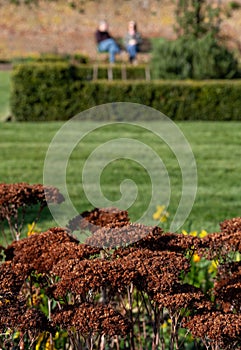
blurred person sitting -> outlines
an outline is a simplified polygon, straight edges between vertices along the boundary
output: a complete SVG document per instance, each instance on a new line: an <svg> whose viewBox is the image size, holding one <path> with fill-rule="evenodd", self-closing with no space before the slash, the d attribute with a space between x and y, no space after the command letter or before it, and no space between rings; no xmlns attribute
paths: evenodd
<svg viewBox="0 0 241 350"><path fill-rule="evenodd" d="M107 21L104 20L100 21L99 26L95 33L96 43L97 41L97 47L99 52L108 52L109 54L109 62L114 64L115 60L115 55L119 53L121 51L118 45L111 35L109 34Z"/></svg>
<svg viewBox="0 0 241 350"><path fill-rule="evenodd" d="M138 62L136 60L137 53L139 50L139 46L142 42L142 39L140 34L137 30L137 25L135 21L130 21L128 24L128 31L124 39L124 44L127 51L129 55L129 59L130 63L134 63Z"/></svg>

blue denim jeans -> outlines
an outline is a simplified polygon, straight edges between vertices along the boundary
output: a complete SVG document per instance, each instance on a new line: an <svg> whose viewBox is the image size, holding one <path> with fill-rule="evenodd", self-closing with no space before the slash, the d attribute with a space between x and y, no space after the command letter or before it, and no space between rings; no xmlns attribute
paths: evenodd
<svg viewBox="0 0 241 350"><path fill-rule="evenodd" d="M110 38L105 40L104 40L99 43L98 46L98 50L101 52L108 52L109 54L109 60L111 63L115 62L115 54L120 53L120 49L118 45L117 44L114 39Z"/></svg>
<svg viewBox="0 0 241 350"><path fill-rule="evenodd" d="M126 49L128 53L131 60L134 60L136 57L138 50L138 45L127 45Z"/></svg>

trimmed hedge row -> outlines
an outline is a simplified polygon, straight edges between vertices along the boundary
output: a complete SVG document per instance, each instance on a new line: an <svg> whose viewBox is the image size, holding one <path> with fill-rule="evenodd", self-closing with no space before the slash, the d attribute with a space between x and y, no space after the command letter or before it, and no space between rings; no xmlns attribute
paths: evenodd
<svg viewBox="0 0 241 350"><path fill-rule="evenodd" d="M205 81L154 81L148 82L141 80L90 81L89 75L92 67L85 67L73 66L63 63L56 64L26 64L15 67L13 74L13 80L11 99L11 111L18 121L36 121L67 120L80 112L97 105L112 102L130 102L143 104L159 110L174 120L241 120L241 80ZM134 73L136 69L131 67Z"/></svg>

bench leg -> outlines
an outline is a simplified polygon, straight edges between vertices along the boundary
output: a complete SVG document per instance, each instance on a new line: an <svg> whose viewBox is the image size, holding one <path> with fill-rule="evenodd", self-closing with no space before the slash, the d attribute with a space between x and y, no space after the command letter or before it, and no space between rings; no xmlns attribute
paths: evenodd
<svg viewBox="0 0 241 350"><path fill-rule="evenodd" d="M151 79L150 71L150 67L147 65L145 68L145 76L147 81L150 81Z"/></svg>
<svg viewBox="0 0 241 350"><path fill-rule="evenodd" d="M126 65L124 64L122 64L121 69L121 74L122 80L126 80L127 78Z"/></svg>
<svg viewBox="0 0 241 350"><path fill-rule="evenodd" d="M93 69L93 80L97 80L98 78L98 65L96 64L94 64Z"/></svg>
<svg viewBox="0 0 241 350"><path fill-rule="evenodd" d="M109 65L108 68L107 72L108 74L108 80L113 80L113 74L112 65Z"/></svg>

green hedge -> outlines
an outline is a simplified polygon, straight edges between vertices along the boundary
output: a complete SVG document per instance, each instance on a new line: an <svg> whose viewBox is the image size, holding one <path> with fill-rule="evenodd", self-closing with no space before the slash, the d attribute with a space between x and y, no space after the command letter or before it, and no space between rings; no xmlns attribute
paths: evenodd
<svg viewBox="0 0 241 350"><path fill-rule="evenodd" d="M67 54L47 53L42 53L42 54L35 56L31 55L27 56L14 57L11 59L11 63L15 64L28 63L40 63L38 62L45 63L50 63L48 62L54 63L61 62L65 62L69 63L73 61L80 64L85 64L89 63L89 57L86 55L81 53Z"/></svg>
<svg viewBox="0 0 241 350"><path fill-rule="evenodd" d="M174 120L241 120L241 80L179 81L159 81L129 80L123 81L119 80L109 81L105 80L91 81L94 67L88 66L74 66L64 63L56 64L25 64L16 66L12 76L11 111L18 121L61 120L67 120L80 112L97 105L112 102L132 102L147 105L161 111ZM135 78L137 71L131 66L128 74ZM121 67L116 67L115 74L121 74ZM100 69L101 74L106 74L106 66Z"/></svg>

